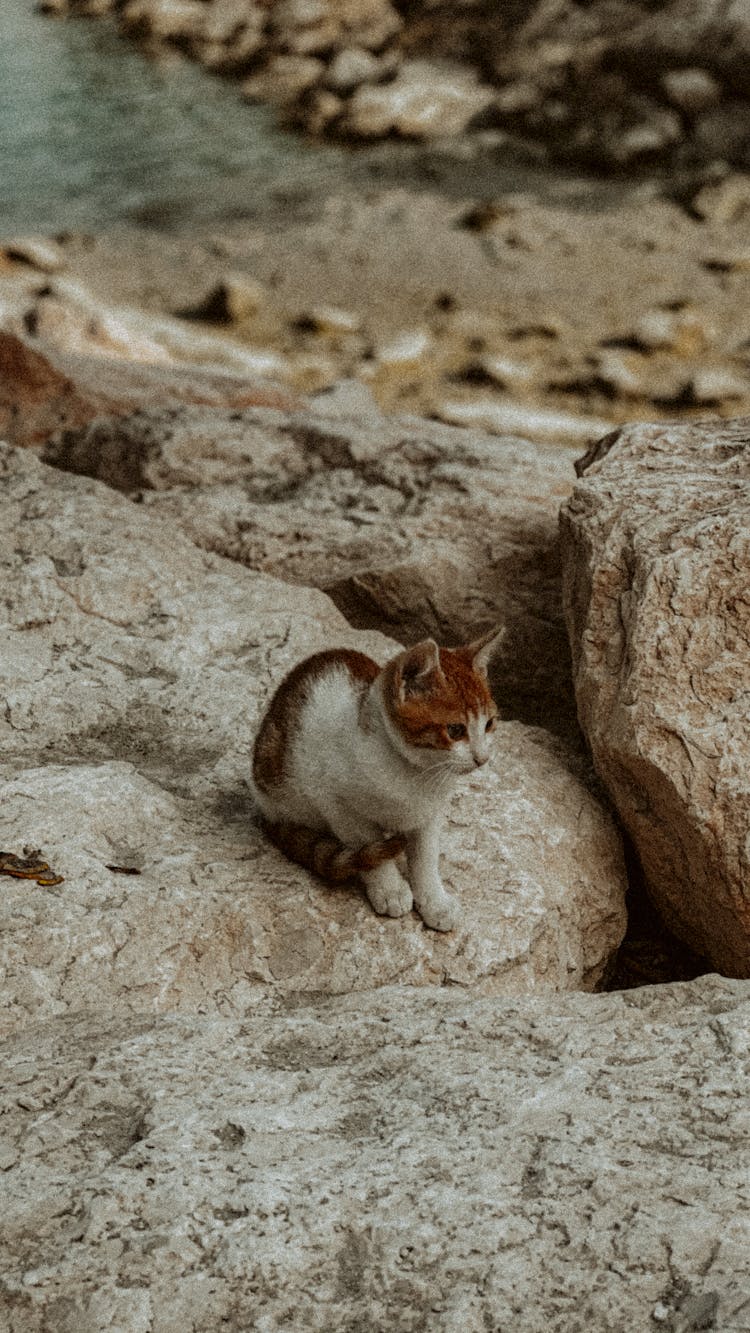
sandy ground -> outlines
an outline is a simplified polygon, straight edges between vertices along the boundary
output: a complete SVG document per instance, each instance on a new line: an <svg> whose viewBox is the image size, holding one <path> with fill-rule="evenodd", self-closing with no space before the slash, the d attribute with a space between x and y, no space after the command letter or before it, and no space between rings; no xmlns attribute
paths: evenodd
<svg viewBox="0 0 750 1333"><path fill-rule="evenodd" d="M279 201L275 215L231 220L188 234L158 230L113 229L94 238L71 234L63 239L69 273L87 284L104 301L174 314L195 311L218 283L256 285L239 318L223 317L221 331L252 347L272 349L300 365L289 376L297 387L314 391L343 376L362 379L386 409L444 416L446 404L471 404L480 412L499 405L585 416L604 422L750 411L750 191L743 177L734 177L698 197L697 208L717 216L700 218L693 204L677 203L654 184L634 185L615 202L594 190L588 208L565 203L559 190L513 191L488 199L477 194L460 197L396 187L348 190L320 200L310 195ZM218 326L216 311L200 327Z"/></svg>

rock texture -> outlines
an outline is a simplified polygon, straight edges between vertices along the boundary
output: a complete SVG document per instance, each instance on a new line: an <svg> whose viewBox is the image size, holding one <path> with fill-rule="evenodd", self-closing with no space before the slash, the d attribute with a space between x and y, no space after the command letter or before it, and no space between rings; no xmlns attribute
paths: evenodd
<svg viewBox="0 0 750 1333"><path fill-rule="evenodd" d="M644 1331L745 1333L749 1325L750 1271L747 1195L746 1109L741 1080L749 1074L750 1003L747 986L708 977L699 982L616 995L493 1000L392 986L370 994L294 1003L239 1021L197 1016L142 1017L126 1026L87 1016L22 1032L2 1046L3 1310L11 1333L150 1333L291 1328L323 1333L380 1330L433 1333Z"/></svg>
<svg viewBox="0 0 750 1333"><path fill-rule="evenodd" d="M449 428L414 418L385 418L374 409L339 407L323 398L299 413L264 410L228 413L185 406L165 412L144 410L125 418L97 420L85 429L68 431L51 441L44 456L58 466L91 475L138 497L151 513L177 521L196 544L261 571L326 590L354 626L378 629L408 642L429 634L444 643L466 641L481 626L500 620L510 629L507 645L496 660L494 680L505 715L547 725L569 736L575 729L568 650L561 610L557 512L574 479L570 451Z"/></svg>
<svg viewBox="0 0 750 1333"><path fill-rule="evenodd" d="M746 574L750 560L750 422L741 421L637 427L610 435L581 462L582 477L562 512L565 596L579 714L598 769L636 845L655 901L670 927L725 974L750 976L750 782L750 724L748 717L750 618Z"/></svg>
<svg viewBox="0 0 750 1333"><path fill-rule="evenodd" d="M108 357L76 356L57 347L37 343L9 331L0 330L0 433L9 443L36 447L61 431L78 429L99 418L125 415L149 406L163 410L185 402L237 409L251 404L292 408L298 403L294 396L264 380L239 377L193 365L188 369L174 364L168 376L146 363Z"/></svg>
<svg viewBox="0 0 750 1333"><path fill-rule="evenodd" d="M452 804L445 840L444 875L465 906L465 922L449 936L439 938L413 917L397 921L377 918L356 888L333 892L317 884L268 845L257 826L247 787L252 738L261 706L293 662L336 641L386 659L396 645L373 632L354 632L323 593L282 583L199 551L176 527L96 482L47 468L28 452L3 447L0 473L5 519L0 540L4 614L0 668L4 851L38 848L65 882L47 890L23 880L2 880L2 1021L14 1023L91 1008L103 1015L185 1009L236 1015L269 992L343 992L389 981L455 983L494 993L595 986L624 930L624 875L618 834L584 780L577 755L544 733L517 723L504 726L487 780L472 779Z"/></svg>

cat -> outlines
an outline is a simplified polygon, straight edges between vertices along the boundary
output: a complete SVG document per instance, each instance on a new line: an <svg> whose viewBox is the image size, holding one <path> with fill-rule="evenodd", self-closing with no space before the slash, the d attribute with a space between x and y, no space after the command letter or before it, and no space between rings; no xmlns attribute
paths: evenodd
<svg viewBox="0 0 750 1333"><path fill-rule="evenodd" d="M253 752L253 786L269 838L292 859L334 884L361 875L372 907L379 914L398 918L415 906L425 925L439 931L451 931L459 920L459 904L444 890L439 873L440 829L445 805L459 777L487 763L498 713L487 683L487 663L505 633L494 629L472 644L454 649L441 648L429 638L393 657L383 668L363 653L340 648L319 652L297 664L279 685L262 719ZM401 875L395 860L405 851L410 883Z"/></svg>

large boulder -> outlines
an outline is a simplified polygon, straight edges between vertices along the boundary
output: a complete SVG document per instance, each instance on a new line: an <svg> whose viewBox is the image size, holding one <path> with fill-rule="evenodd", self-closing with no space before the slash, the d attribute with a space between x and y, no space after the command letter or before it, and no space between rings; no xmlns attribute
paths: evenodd
<svg viewBox="0 0 750 1333"><path fill-rule="evenodd" d="M279 582L197 549L177 527L100 484L44 466L32 453L3 446L0 459L4 520L0 542L4 617L0 654L3 852L39 849L63 882L45 887L23 879L2 880L2 1010L6 1023L91 1008L102 1014L195 1008L234 1015L270 992L344 992L390 981L454 983L493 993L593 987L601 977L624 931L624 875L618 834L587 784L577 755L540 730L512 722L501 729L492 768L466 783L451 805L444 840L444 877L464 905L463 923L447 937L427 930L415 914L401 920L379 919L356 888L329 891L271 847L261 833L248 791L251 745L260 712L271 691L295 661L324 646L349 645L385 660L397 647L379 633L353 631L323 592Z"/></svg>
<svg viewBox="0 0 750 1333"><path fill-rule="evenodd" d="M596 1330L601 1333L746 1329L750 1255L747 1211L738 1203L747 1191L746 1098L739 1072L749 1060L750 1004L747 986L710 977L697 982L612 995L478 999L444 987L417 992L401 986L329 1000L304 997L235 1020L192 1015L142 1016L128 1024L103 1021L99 1013L26 1028L2 1045L3 1311L12 1333L67 1333L279 1330L464 1333Z"/></svg>
<svg viewBox="0 0 750 1333"><path fill-rule="evenodd" d="M400 640L434 634L443 643L466 641L480 627L502 620L510 634L495 664L495 685L505 714L572 736L576 728L567 640L562 616L557 513L574 480L573 451L507 437L498 438L414 418L385 418L373 407L326 414L323 400L295 413L267 410L216 413L186 406L166 412L143 411L121 420L100 419L84 429L68 431L51 441L44 456L58 466L99 478L137 497L154 514L176 521L198 545L290 582L324 588L356 628L376 628Z"/></svg>
<svg viewBox="0 0 750 1333"><path fill-rule="evenodd" d="M562 511L565 603L572 648L579 716L600 773L638 850L653 897L670 927L719 969L733 976L750 976L750 690L748 572L750 565L750 421L744 419L679 425L637 426L609 435L583 461L581 479Z"/></svg>

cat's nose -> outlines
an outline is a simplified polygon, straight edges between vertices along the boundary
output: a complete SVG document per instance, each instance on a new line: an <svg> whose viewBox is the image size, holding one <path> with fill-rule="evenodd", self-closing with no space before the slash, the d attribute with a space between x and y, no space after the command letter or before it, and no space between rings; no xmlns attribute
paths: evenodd
<svg viewBox="0 0 750 1333"><path fill-rule="evenodd" d="M473 753L475 767L480 767L487 763L489 758L489 754L481 754Z"/></svg>

